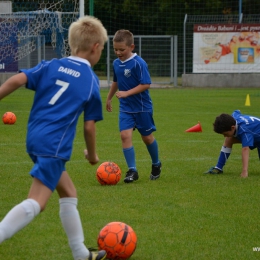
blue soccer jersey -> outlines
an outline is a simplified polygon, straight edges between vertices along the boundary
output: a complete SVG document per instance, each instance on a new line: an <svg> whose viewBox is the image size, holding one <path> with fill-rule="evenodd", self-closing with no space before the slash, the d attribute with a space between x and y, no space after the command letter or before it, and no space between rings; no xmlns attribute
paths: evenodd
<svg viewBox="0 0 260 260"><path fill-rule="evenodd" d="M241 114L239 110L235 110L232 115L232 116L236 121L236 132L234 136L235 137L242 142L242 147L249 147L252 149L257 148L255 147L260 147L260 118L248 115L245 115Z"/></svg>
<svg viewBox="0 0 260 260"><path fill-rule="evenodd" d="M99 81L92 69L88 61L80 58L71 56L71 57L59 59L54 59L50 61L43 61L35 67L27 70L20 70L26 74L28 81L26 87L35 91L34 100L30 114L28 123L27 138L26 144L28 153L38 156L45 156L58 157L68 161L72 151L73 142L76 131L76 124L80 115L84 110L84 121L93 120L98 121L103 119L102 114L102 106L99 87Z"/></svg>
<svg viewBox="0 0 260 260"><path fill-rule="evenodd" d="M117 83L119 91L126 91L136 87L140 84L151 84L150 73L149 75L148 67L145 61L141 57L134 53L128 60L122 61L117 58L113 63L113 68L114 74L113 81ZM121 112L131 112L129 113L138 112L152 112L152 102L148 89L138 94L132 95L126 98L119 99L120 105L119 107Z"/></svg>

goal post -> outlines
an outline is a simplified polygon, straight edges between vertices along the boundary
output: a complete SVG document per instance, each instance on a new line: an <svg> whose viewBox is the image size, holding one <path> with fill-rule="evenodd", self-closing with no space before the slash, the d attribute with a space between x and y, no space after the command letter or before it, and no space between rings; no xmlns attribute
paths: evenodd
<svg viewBox="0 0 260 260"><path fill-rule="evenodd" d="M70 24L79 18L79 17L84 15L84 0L65 0L61 1L53 0L40 0L31 2L19 1L12 1L0 1L0 72L17 72L20 68L20 64L33 64L38 61L39 57L48 59L64 57L70 55L70 50L68 44L68 31ZM26 58L28 62L31 59L37 59L26 63L20 61ZM46 48L41 48L43 44Z"/></svg>

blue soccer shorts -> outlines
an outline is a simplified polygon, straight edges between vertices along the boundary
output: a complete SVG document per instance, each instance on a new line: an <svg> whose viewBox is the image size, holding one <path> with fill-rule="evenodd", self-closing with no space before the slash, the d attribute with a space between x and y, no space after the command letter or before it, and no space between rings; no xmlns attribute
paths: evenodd
<svg viewBox="0 0 260 260"><path fill-rule="evenodd" d="M154 123L153 116L152 112L146 112L132 113L120 112L119 115L119 128L120 132L124 130L132 129L136 128L142 136L147 136L151 134L152 132L156 131L156 128Z"/></svg>
<svg viewBox="0 0 260 260"><path fill-rule="evenodd" d="M32 169L30 173L31 176L36 178L38 179L46 186L51 190L54 191L59 181L63 171L65 171L65 165L66 161L56 157L45 157L37 156L30 154L29 155L34 163L34 167Z"/></svg>

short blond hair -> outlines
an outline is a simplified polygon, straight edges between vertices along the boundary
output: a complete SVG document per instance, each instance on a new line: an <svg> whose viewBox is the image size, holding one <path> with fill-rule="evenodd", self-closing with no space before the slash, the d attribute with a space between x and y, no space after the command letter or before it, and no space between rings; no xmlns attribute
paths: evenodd
<svg viewBox="0 0 260 260"><path fill-rule="evenodd" d="M100 20L92 16L85 16L80 18L76 21L71 24L69 28L69 32L68 39L71 52L72 55L76 55L79 51L88 51L93 44L98 43L104 45L107 40L108 40L107 31Z"/></svg>

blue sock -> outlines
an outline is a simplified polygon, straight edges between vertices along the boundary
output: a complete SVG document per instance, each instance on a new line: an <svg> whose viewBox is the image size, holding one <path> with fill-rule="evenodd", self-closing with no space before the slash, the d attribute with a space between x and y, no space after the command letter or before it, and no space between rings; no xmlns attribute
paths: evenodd
<svg viewBox="0 0 260 260"><path fill-rule="evenodd" d="M227 148L229 147L222 146L219 157L217 165L214 167L219 169L222 170L225 164L231 153L232 149L233 148Z"/></svg>
<svg viewBox="0 0 260 260"><path fill-rule="evenodd" d="M158 144L155 138L154 142L149 145L147 145L147 149L149 153L152 160L152 164L154 165L158 165L160 164L159 157L158 148Z"/></svg>
<svg viewBox="0 0 260 260"><path fill-rule="evenodd" d="M124 156L128 167L129 169L133 169L136 170L136 166L135 155L134 147L133 146L129 148L124 148L123 151Z"/></svg>

